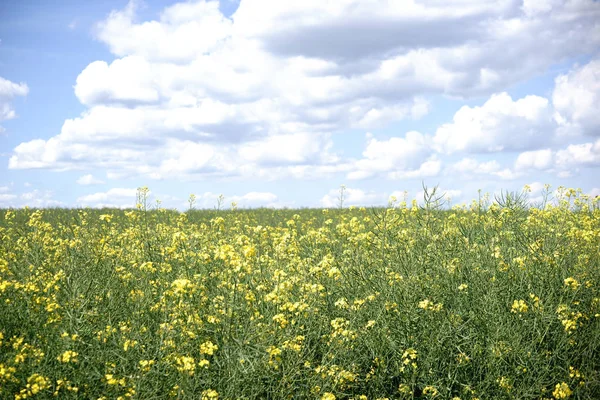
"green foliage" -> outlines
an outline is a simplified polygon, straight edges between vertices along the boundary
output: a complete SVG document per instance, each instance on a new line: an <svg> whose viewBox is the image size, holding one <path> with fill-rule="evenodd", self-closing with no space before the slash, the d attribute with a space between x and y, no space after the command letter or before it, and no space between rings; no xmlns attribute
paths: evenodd
<svg viewBox="0 0 600 400"><path fill-rule="evenodd" d="M325 210L222 210L195 210L192 196L186 213L149 207L145 190L138 192L139 208L130 210L0 210L0 398L102 398L261 399L267 398L330 399L426 398L453 399L600 398L600 209L577 191L561 191L554 204L546 201L543 208L532 208L522 194L501 193L491 205L482 196L469 207L445 208L438 189L426 190L423 206L391 203L389 208L344 208L341 193L340 208Z"/></svg>

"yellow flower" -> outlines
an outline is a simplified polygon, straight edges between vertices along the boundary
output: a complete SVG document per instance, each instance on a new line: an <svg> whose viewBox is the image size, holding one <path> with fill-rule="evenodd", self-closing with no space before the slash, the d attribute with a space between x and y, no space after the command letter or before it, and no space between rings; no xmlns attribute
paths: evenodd
<svg viewBox="0 0 600 400"><path fill-rule="evenodd" d="M212 389L208 389L208 390L203 391L201 395L201 400L218 400L219 396L218 392Z"/></svg>
<svg viewBox="0 0 600 400"><path fill-rule="evenodd" d="M525 313L528 311L528 307L524 300L514 300L514 301L511 308L511 312L514 313Z"/></svg>
<svg viewBox="0 0 600 400"><path fill-rule="evenodd" d="M123 347L124 351L128 351L130 347L131 348L132 348L136 346L138 342L136 340L132 340L128 339L124 342Z"/></svg>
<svg viewBox="0 0 600 400"><path fill-rule="evenodd" d="M284 314L280 313L272 317L272 320L277 323L278 323L281 329L285 328L287 326L288 322Z"/></svg>
<svg viewBox="0 0 600 400"><path fill-rule="evenodd" d="M428 299L424 299L418 303L418 307L425 310L435 311L437 312L441 311L443 307L443 303L437 303L437 304L433 302Z"/></svg>
<svg viewBox="0 0 600 400"><path fill-rule="evenodd" d="M540 298L534 294L530 292L529 296L531 299L533 303L533 308L536 309L541 310L540 302Z"/></svg>
<svg viewBox="0 0 600 400"><path fill-rule="evenodd" d="M283 342L282 348L292 350L298 353L302 350L303 340L304 342L305 337L301 335L297 335L293 340L287 340Z"/></svg>
<svg viewBox="0 0 600 400"><path fill-rule="evenodd" d="M218 350L218 346L214 344L210 341L206 341L200 345L200 353L203 354L209 355L213 355L216 350Z"/></svg>
<svg viewBox="0 0 600 400"><path fill-rule="evenodd" d="M460 364L468 363L470 361L470 357L466 354L462 352L457 355L456 359L459 363Z"/></svg>
<svg viewBox="0 0 600 400"><path fill-rule="evenodd" d="M149 372L152 366L156 362L153 360L141 360L140 359L139 364L143 372Z"/></svg>
<svg viewBox="0 0 600 400"><path fill-rule="evenodd" d="M176 359L176 367L179 372L181 372L185 373L189 375L193 375L196 367L194 358L189 356L181 356L177 358Z"/></svg>
<svg viewBox="0 0 600 400"><path fill-rule="evenodd" d="M423 395L428 396L434 397L437 396L438 392L436 388L432 386L426 386L423 390Z"/></svg>
<svg viewBox="0 0 600 400"><path fill-rule="evenodd" d="M8 381L16 371L16 367L9 367L5 365L0 363L0 382L4 381Z"/></svg>
<svg viewBox="0 0 600 400"><path fill-rule="evenodd" d="M25 395L34 395L50 387L50 380L42 375L36 374L32 374L27 380L26 391Z"/></svg>
<svg viewBox="0 0 600 400"><path fill-rule="evenodd" d="M503 376L497 379L497 381L498 385L502 388L507 391L510 391L512 388L513 387L511 383L509 378Z"/></svg>
<svg viewBox="0 0 600 400"><path fill-rule="evenodd" d="M406 394L410 394L412 391L409 385L405 384L400 384L398 390L401 393Z"/></svg>
<svg viewBox="0 0 600 400"><path fill-rule="evenodd" d="M126 381L125 378L123 378L119 379L115 378L113 374L106 374L105 377L106 381L108 385L117 385L124 386L126 385Z"/></svg>
<svg viewBox="0 0 600 400"><path fill-rule="evenodd" d="M567 277L569 278L564 279L564 285L570 288L570 289L575 290L580 286L579 282L575 279L571 277Z"/></svg>
<svg viewBox="0 0 600 400"><path fill-rule="evenodd" d="M336 400L336 396L333 394L329 392L325 392L321 398L321 400Z"/></svg>
<svg viewBox="0 0 600 400"><path fill-rule="evenodd" d="M341 277L341 273L339 269L336 267L332 267L328 269L327 273L329 277L334 279L337 280Z"/></svg>
<svg viewBox="0 0 600 400"><path fill-rule="evenodd" d="M113 217L112 215L104 214L102 215L100 215L99 219L108 223L110 223Z"/></svg>
<svg viewBox="0 0 600 400"><path fill-rule="evenodd" d="M67 363L71 362L75 363L79 360L77 360L78 353L74 351L68 350L63 353L57 357L57 360L63 363Z"/></svg>
<svg viewBox="0 0 600 400"><path fill-rule="evenodd" d="M193 284L187 279L177 279L172 282L171 287L172 288L174 293L177 294L182 294L186 293L188 289L193 288Z"/></svg>
<svg viewBox="0 0 600 400"><path fill-rule="evenodd" d="M564 399L569 397L573 394L567 383L563 382L559 383L561 384L556 384L555 389L553 392L553 396L557 399Z"/></svg>

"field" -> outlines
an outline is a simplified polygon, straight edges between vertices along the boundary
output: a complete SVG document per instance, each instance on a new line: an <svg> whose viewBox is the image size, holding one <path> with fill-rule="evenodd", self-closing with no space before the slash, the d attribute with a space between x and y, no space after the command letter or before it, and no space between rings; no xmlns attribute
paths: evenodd
<svg viewBox="0 0 600 400"><path fill-rule="evenodd" d="M283 210L191 210L184 213L150 207L142 188L137 210L45 209L0 210L0 398L162 399L434 399L600 399L600 203L574 190L560 189L558 196L537 208L525 207L521 196L508 194L495 201L483 196L469 205L443 210L433 197L421 205L399 201L386 208L363 208Z"/></svg>

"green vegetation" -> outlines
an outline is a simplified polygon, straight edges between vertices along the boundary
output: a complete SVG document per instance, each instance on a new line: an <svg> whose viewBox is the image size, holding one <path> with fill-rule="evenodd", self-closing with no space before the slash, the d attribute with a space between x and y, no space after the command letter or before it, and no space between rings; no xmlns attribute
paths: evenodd
<svg viewBox="0 0 600 400"><path fill-rule="evenodd" d="M379 209L286 210L224 210L178 212L160 209L148 210L142 189L137 210L0 210L0 398L180 399L470 399L599 399L600 395L600 213L597 203L573 190L562 190L556 200L529 210L520 195L504 194L491 204L482 199L468 207L440 210L433 192L423 207L402 203Z"/></svg>

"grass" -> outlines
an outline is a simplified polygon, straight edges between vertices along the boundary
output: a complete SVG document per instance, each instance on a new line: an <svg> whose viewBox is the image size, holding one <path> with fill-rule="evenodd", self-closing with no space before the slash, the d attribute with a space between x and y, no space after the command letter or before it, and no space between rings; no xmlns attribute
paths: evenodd
<svg viewBox="0 0 600 400"><path fill-rule="evenodd" d="M126 210L0 210L0 398L180 399L408 399L412 398L463 399L600 399L600 211L597 204L574 190L562 190L557 200L536 208L526 208L520 195L505 194L492 204L481 199L468 206L441 211L432 197L423 207L401 203L385 208L195 211L149 210L142 190L138 209Z"/></svg>

